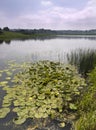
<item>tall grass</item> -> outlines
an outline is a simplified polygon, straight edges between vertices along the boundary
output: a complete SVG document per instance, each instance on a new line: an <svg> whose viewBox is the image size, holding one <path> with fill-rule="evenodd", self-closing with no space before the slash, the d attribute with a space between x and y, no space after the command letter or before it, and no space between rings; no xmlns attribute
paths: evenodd
<svg viewBox="0 0 96 130"><path fill-rule="evenodd" d="M74 52L71 52L71 54L67 54L67 59L70 64L77 66L79 73L80 73L85 77L86 77L88 72L89 72L93 69L96 64L96 51L92 49L82 50L83 49L79 49Z"/></svg>
<svg viewBox="0 0 96 130"><path fill-rule="evenodd" d="M78 104L78 111L80 115L80 116L79 120L76 121L75 126L75 130L96 130L96 66L95 69L92 70L90 74L89 72L88 79L88 83L87 90L79 100L77 104Z"/></svg>

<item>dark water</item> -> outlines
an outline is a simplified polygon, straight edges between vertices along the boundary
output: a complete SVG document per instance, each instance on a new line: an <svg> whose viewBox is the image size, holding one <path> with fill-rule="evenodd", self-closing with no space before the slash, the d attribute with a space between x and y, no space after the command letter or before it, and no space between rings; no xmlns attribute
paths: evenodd
<svg viewBox="0 0 96 130"><path fill-rule="evenodd" d="M34 39L21 41L19 40L9 41L3 42L5 41L0 41L0 67L1 71L3 69L7 66L7 62L11 60L13 60L17 62L35 62L41 60L45 60L58 61L66 63L69 62L71 63L76 65L76 61L81 61L75 59L79 59L79 56L83 54L77 52L80 52L78 51L86 52L90 50L95 52L96 48L96 37L90 36L91 37L86 36L88 37L81 36L83 37L65 37L59 36L59 37L47 39ZM12 123L12 119L16 116L14 113L9 113L6 118L2 119L0 119L0 130L27 130L27 127L31 125L32 121L30 119L26 121L23 125L17 126ZM49 130L53 129L54 130L70 130L70 124L66 125L66 127L64 128L59 128L58 126L58 122L52 120L48 125L46 128L42 128L42 130L47 130L48 126L49 128ZM0 108L1 106L2 100L5 93L2 89L1 87L0 90ZM89 64L89 62L92 58L87 60L87 64ZM78 57L77 58L76 56L76 52L78 53ZM73 57L74 60L74 63L72 60ZM85 67L87 66L85 63ZM77 62L77 63L81 64L78 62ZM82 69L85 70L85 68ZM82 66L84 66L83 64ZM38 130L40 130L39 128ZM68 60L69 58L69 61Z"/></svg>

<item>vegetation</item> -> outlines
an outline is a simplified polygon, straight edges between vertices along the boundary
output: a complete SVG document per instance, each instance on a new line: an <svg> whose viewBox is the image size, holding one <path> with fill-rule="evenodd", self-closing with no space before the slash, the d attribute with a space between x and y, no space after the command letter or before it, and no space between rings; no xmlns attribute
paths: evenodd
<svg viewBox="0 0 96 130"><path fill-rule="evenodd" d="M3 41L11 40L22 39L20 40L28 39L37 38L47 36L45 35L39 34L41 35L31 34L27 35L19 32L5 31L4 30L0 36L0 40L5 40Z"/></svg>
<svg viewBox="0 0 96 130"><path fill-rule="evenodd" d="M4 27L3 30L5 31L9 31L9 28L8 27Z"/></svg>
<svg viewBox="0 0 96 130"><path fill-rule="evenodd" d="M68 35L66 36L70 35L68 36L72 35L70 36L74 35L72 36L81 35L92 35L96 36L96 32L95 28L94 30L87 30L83 31L79 30L56 30L42 29L9 29L8 27L4 27L4 28L0 30L0 40L4 40L5 42L5 40L20 39L27 39L36 38L50 36L65 35L65 36Z"/></svg>
<svg viewBox="0 0 96 130"><path fill-rule="evenodd" d="M80 116L79 120L76 122L75 126L75 130L95 130L96 128L96 66L89 75L89 81L88 79L89 83L87 84L89 84L87 89L85 93L84 93L82 97L79 101L78 104L78 108Z"/></svg>
<svg viewBox="0 0 96 130"><path fill-rule="evenodd" d="M0 27L0 36L2 33L2 29Z"/></svg>
<svg viewBox="0 0 96 130"><path fill-rule="evenodd" d="M24 123L27 119L31 118L39 123L39 120L44 119L46 122L49 116L52 119L58 119L60 122L59 126L62 127L67 126L65 125L69 122L73 122L74 124L74 130L95 130L96 128L96 65L94 68L90 73L88 73L86 80L86 84L84 78L81 78L81 75L79 74L74 66L62 64L58 62L44 61L39 61L41 62L33 63L26 63L19 65L14 63L9 63L7 68L2 71L1 69L0 73L0 77L1 77L6 74L6 78L0 82L0 86L2 86L2 88L6 93L6 94L3 99L2 106L0 109L0 118L5 118L8 113L13 112L17 114L16 118L12 121L16 124L20 124ZM34 129L40 127L40 126L35 123Z"/></svg>
<svg viewBox="0 0 96 130"><path fill-rule="evenodd" d="M93 69L94 69L94 68L96 64L96 51L95 50L87 49L89 50L84 50L78 49L77 51L73 52L70 53L72 54L68 54L67 57L69 64L71 64L77 66L79 73L81 73L85 78L89 72Z"/></svg>
<svg viewBox="0 0 96 130"><path fill-rule="evenodd" d="M50 36L51 38L51 36L55 36L56 34L54 31L41 29L37 30L36 29L32 30L20 29L16 29L18 30L14 29L12 30L7 27L4 27L3 30L1 28L0 33L1 31L0 36L0 40L5 40L3 41L18 39L24 40L25 39L29 39L36 38L37 39L46 37L44 38L46 38Z"/></svg>
<svg viewBox="0 0 96 130"><path fill-rule="evenodd" d="M28 118L36 119L40 118L46 118L50 116L52 118L57 118L62 121L61 126L66 126L64 124L70 120L71 121L75 118L76 110L77 112L76 102L78 98L81 94L84 87L86 86L85 81L83 78L81 78L77 71L73 66L69 65L65 65L60 63L55 62L57 63L46 61L41 61L43 62L39 62L32 64L25 64L20 68L19 67L18 65L12 64L8 67L10 68L3 71L9 76L5 79L6 80L1 82L1 86L3 86L3 90L7 91L6 92L6 96L5 94L2 104L2 108L0 110L0 118L4 118L11 110L17 114L17 118L13 121L17 124L21 124L25 122ZM24 69L16 74L16 71L12 77L11 75L13 72L14 68L18 69L24 68ZM13 77L10 82L14 83L12 87L8 87L8 81ZM1 77L3 72L1 70ZM11 69L12 73L9 71ZM13 108L12 106L13 103Z"/></svg>

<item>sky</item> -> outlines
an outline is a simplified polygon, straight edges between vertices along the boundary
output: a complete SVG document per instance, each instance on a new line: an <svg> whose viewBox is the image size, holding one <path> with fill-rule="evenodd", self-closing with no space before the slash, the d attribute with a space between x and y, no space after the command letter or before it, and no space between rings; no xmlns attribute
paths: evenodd
<svg viewBox="0 0 96 130"><path fill-rule="evenodd" d="M96 29L96 0L0 0L0 27L2 28L8 26L8 27L13 29L14 28L21 29L19 28L30 29L34 29L34 28L38 29L42 28L46 29L63 30L78 30L78 29L82 30L88 29L86 30L92 29Z"/></svg>

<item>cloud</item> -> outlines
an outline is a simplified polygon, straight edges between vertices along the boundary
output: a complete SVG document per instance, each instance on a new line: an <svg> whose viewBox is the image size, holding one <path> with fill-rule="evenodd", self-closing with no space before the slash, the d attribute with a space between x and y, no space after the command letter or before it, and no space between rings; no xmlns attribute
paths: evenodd
<svg viewBox="0 0 96 130"><path fill-rule="evenodd" d="M18 15L14 17L14 19L9 20L7 16L2 13L0 13L0 25L6 25L12 28L42 28L59 29L87 29L96 28L96 0L89 0L83 8L73 8L73 5L72 7L62 6L54 4L54 0L52 0L52 2L48 0L43 0L39 1L39 3L38 10L36 11L34 11L34 9L36 10L37 8L35 1L36 0L33 0L36 7L36 8L34 7L30 5L30 10L22 12ZM28 10L28 5L26 7Z"/></svg>
<svg viewBox="0 0 96 130"><path fill-rule="evenodd" d="M48 0L42 0L41 3L43 6L51 6L52 4L52 2Z"/></svg>

